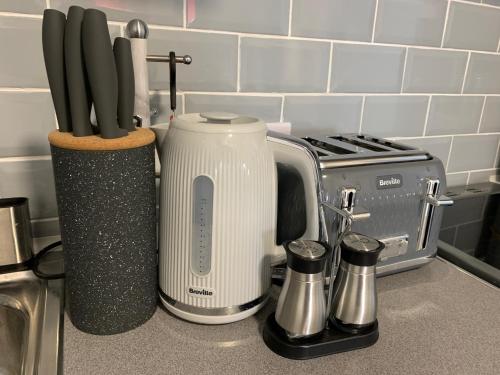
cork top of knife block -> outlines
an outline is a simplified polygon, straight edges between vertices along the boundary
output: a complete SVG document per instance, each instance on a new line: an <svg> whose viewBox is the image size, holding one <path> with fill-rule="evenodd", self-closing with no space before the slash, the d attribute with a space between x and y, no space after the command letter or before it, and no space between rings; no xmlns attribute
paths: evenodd
<svg viewBox="0 0 500 375"><path fill-rule="evenodd" d="M99 136L95 135L80 137L76 137L71 133L55 130L48 134L48 139L50 144L57 147L66 149L90 151L111 151L135 148L147 145L155 141L155 134L149 129L141 128L137 128L137 130L129 133L127 136L113 139L104 139Z"/></svg>

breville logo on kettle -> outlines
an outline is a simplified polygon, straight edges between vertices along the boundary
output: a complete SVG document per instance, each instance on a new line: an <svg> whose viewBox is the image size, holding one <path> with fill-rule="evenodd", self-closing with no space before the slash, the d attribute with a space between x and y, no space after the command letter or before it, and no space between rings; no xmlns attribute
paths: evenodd
<svg viewBox="0 0 500 375"><path fill-rule="evenodd" d="M377 176L377 178L376 185L377 189L386 189L397 188L402 187L403 183L402 175L400 174L395 174L393 175Z"/></svg>
<svg viewBox="0 0 500 375"><path fill-rule="evenodd" d="M215 295L215 291L214 290L210 288L198 287L189 286L188 288L187 286L187 293L190 295L194 297L205 298L210 298L214 296Z"/></svg>

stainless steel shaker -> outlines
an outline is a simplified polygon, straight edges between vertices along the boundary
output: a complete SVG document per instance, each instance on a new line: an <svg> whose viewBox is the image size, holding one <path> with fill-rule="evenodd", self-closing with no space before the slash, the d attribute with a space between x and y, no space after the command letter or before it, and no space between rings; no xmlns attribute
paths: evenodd
<svg viewBox="0 0 500 375"><path fill-rule="evenodd" d="M289 242L284 245L287 255L287 265L286 278L278 302L275 317L277 324L286 331L289 338L299 338L313 335L322 331L325 327L326 315L326 299L324 287L324 268L329 250L329 246L316 241L297 240Z"/></svg>
<svg viewBox="0 0 500 375"><path fill-rule="evenodd" d="M365 328L370 328L376 320L377 312L377 300L375 267L379 255L385 245L377 240L357 233L349 232L343 239L340 246L341 252L341 262L333 286L333 293L330 316L330 321L340 330L353 333L363 332Z"/></svg>

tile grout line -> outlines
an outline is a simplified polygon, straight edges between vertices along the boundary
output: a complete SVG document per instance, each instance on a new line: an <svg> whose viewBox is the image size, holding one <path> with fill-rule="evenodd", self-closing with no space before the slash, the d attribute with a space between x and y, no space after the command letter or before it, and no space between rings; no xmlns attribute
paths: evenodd
<svg viewBox="0 0 500 375"><path fill-rule="evenodd" d="M328 68L327 85L326 92L329 93L330 93L331 78L332 69L333 51L333 42L330 43L330 48L329 61Z"/></svg>
<svg viewBox="0 0 500 375"><path fill-rule="evenodd" d="M401 86L400 93L400 94L403 93L403 89L404 85L405 76L407 61L408 52L409 48L407 47L406 46L404 61L402 76Z"/></svg>
<svg viewBox="0 0 500 375"><path fill-rule="evenodd" d="M469 185L469 181L471 176L471 172L469 171L467 171L467 174L466 185Z"/></svg>
<svg viewBox="0 0 500 375"><path fill-rule="evenodd" d="M496 9L499 9L500 7L495 5L483 3L478 3L462 0L450 0L456 3L467 4L465 5L484 7Z"/></svg>
<svg viewBox="0 0 500 375"><path fill-rule="evenodd" d="M50 89L48 88L21 88L7 87L3 87L5 88L0 88L0 92L5 92L24 93L50 93Z"/></svg>
<svg viewBox="0 0 500 375"><path fill-rule="evenodd" d="M448 173L448 170L450 162L452 150L453 146L454 136L451 137L450 147L446 164L445 169L445 173Z"/></svg>
<svg viewBox="0 0 500 375"><path fill-rule="evenodd" d="M440 46L442 48L444 43L444 39L446 31L449 14L450 7L451 1L449 0L447 2L447 6L446 10L444 23L443 28L442 36Z"/></svg>
<svg viewBox="0 0 500 375"><path fill-rule="evenodd" d="M187 27L187 0L183 0L183 28L186 29Z"/></svg>
<svg viewBox="0 0 500 375"><path fill-rule="evenodd" d="M500 52L500 38L499 36L499 40L497 48L497 53Z"/></svg>
<svg viewBox="0 0 500 375"><path fill-rule="evenodd" d="M425 135L427 128L428 121L430 110L431 102L433 95L430 95L428 101L427 106L425 119L424 124L422 137L425 137Z"/></svg>
<svg viewBox="0 0 500 375"><path fill-rule="evenodd" d="M280 122L284 122L284 109L285 97L283 94L282 96L280 112Z"/></svg>
<svg viewBox="0 0 500 375"><path fill-rule="evenodd" d="M47 160L51 160L51 155L39 155L37 156L18 156L4 157L0 157L0 163L7 162L13 162L28 161Z"/></svg>
<svg viewBox="0 0 500 375"><path fill-rule="evenodd" d="M376 0L375 7L373 22L372 32L371 39L371 43L374 43L374 37L376 26L377 18L378 14L378 10L379 0Z"/></svg>
<svg viewBox="0 0 500 375"><path fill-rule="evenodd" d="M237 53L237 85L236 89L239 93L241 89L240 84L240 80L241 60L241 36L238 36Z"/></svg>
<svg viewBox="0 0 500 375"><path fill-rule="evenodd" d="M358 134L361 134L362 132L362 125L364 113L364 109L366 100L366 96L363 96L362 103L361 102L360 118L358 132Z"/></svg>
<svg viewBox="0 0 500 375"><path fill-rule="evenodd" d="M492 168L474 169L461 171L451 172L445 173L448 175L453 175L458 174L472 172L470 173L482 172L486 172L494 170L495 170L499 169L495 167L496 168Z"/></svg>
<svg viewBox="0 0 500 375"><path fill-rule="evenodd" d="M322 92L251 92L239 91L241 92L233 91L194 91L186 90L182 92L203 95L232 95L255 96L276 96L280 97L281 95L296 96L399 96L403 97L408 96L428 96L432 95L437 96L442 96L459 97L463 96L472 97L500 97L500 94L477 94L471 93L471 94L443 93L436 92L422 93L385 93L363 92L328 92L330 93ZM50 89L41 89L31 88L27 89L9 88L0 88L0 91L11 91L30 90L37 91L44 90L48 92ZM169 93L169 90L150 90L150 93Z"/></svg>
<svg viewBox="0 0 500 375"><path fill-rule="evenodd" d="M496 152L493 165L492 168L497 168L497 162L499 154L500 148L500 139L499 137L498 142Z"/></svg>
<svg viewBox="0 0 500 375"><path fill-rule="evenodd" d="M471 57L471 53L469 50L468 55L468 56L465 68L464 76L463 80L460 94L462 95L463 93L466 81L469 64Z"/></svg>
<svg viewBox="0 0 500 375"><path fill-rule="evenodd" d="M293 9L293 0L289 0L289 11L288 28L288 36L291 36L292 21Z"/></svg>
<svg viewBox="0 0 500 375"><path fill-rule="evenodd" d="M478 135L480 132L481 124L485 107L487 97L485 96L483 100L480 116L478 125L477 130Z"/></svg>

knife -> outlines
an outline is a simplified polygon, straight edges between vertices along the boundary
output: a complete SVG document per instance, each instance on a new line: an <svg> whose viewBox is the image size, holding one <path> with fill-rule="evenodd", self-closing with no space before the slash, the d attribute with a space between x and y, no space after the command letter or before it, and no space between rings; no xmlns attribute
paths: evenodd
<svg viewBox="0 0 500 375"><path fill-rule="evenodd" d="M84 8L77 6L71 6L68 11L64 41L64 50L66 73L66 77L68 86L69 100L71 112L71 118L73 131L73 135L78 137L92 135L93 133L90 122L90 112L91 100L89 87L83 60L81 40L81 29L84 12Z"/></svg>
<svg viewBox="0 0 500 375"><path fill-rule="evenodd" d="M86 9L84 13L82 24L82 36L83 54L95 110L98 126L102 137L107 139L123 137L128 134L127 130L119 128L117 120L118 90L118 82L117 73L107 22L106 15L102 12L96 9Z"/></svg>
<svg viewBox="0 0 500 375"><path fill-rule="evenodd" d="M65 73L64 52L64 39L66 20L64 13L53 9L46 9L43 14L42 31L42 40L44 60L49 84L60 132L71 132L72 128L70 111Z"/></svg>
<svg viewBox="0 0 500 375"><path fill-rule="evenodd" d="M118 77L118 122L120 127L129 131L134 131L135 127L133 122L135 89L134 82L134 74L130 41L128 39L121 37L117 37L114 41L113 49Z"/></svg>

